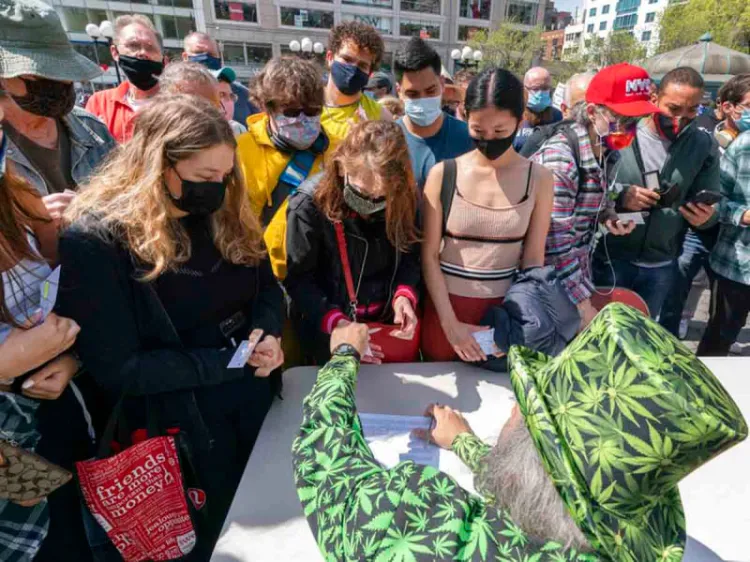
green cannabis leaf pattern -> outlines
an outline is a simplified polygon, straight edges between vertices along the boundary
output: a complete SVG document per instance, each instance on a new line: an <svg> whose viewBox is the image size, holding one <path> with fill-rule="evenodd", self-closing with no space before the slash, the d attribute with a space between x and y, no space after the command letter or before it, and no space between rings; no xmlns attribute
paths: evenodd
<svg viewBox="0 0 750 562"><path fill-rule="evenodd" d="M464 490L450 477L434 468L404 462L389 470L377 463L364 439L355 404L355 389L358 364L352 357L335 357L320 371L315 385L304 404L304 416L300 432L293 445L294 467L298 493L306 517L325 561L424 562L440 560L496 562L597 562L599 557L570 550L554 542L540 542L528 536L505 514L483 499ZM469 466L476 469L489 448L472 436L463 436L456 441L454 449Z"/></svg>
<svg viewBox="0 0 750 562"><path fill-rule="evenodd" d="M512 385L520 407L547 470L573 516L601 557L619 562L681 562L685 541L685 520L677 485L690 472L747 437L747 424L736 405L713 374L671 334L630 307L614 303L603 310L583 332L554 360L525 348L512 348L509 355Z"/></svg>

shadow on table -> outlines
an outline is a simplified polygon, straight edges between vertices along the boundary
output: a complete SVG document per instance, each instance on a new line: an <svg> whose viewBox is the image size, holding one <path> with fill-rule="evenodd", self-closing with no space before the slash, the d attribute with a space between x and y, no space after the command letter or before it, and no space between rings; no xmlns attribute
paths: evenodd
<svg viewBox="0 0 750 562"><path fill-rule="evenodd" d="M302 401L312 388L315 377L314 369L294 369L284 373L284 400L275 402L265 421L247 468L230 515L233 524L262 533L278 525L303 516L294 481L291 450L292 444L298 433L302 417ZM446 404L468 414L479 409L482 399L478 390L480 384L498 385L512 391L508 375L492 373L468 366L461 366L459 375L455 364L431 364L422 363L381 366L362 366L358 377L357 406L359 412L420 416L430 403ZM446 384L450 374L455 374L455 385ZM403 382L403 375L407 375L409 382ZM244 504L236 505L240 497ZM441 390L440 386L448 388L448 392Z"/></svg>

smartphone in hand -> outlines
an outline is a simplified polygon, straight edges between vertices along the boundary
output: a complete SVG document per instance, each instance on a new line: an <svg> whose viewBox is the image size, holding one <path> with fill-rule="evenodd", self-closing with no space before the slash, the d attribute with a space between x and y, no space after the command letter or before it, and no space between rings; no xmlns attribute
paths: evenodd
<svg viewBox="0 0 750 562"><path fill-rule="evenodd" d="M705 190L702 190L695 195L689 202L695 204L701 203L707 205L712 205L716 204L720 202L722 198L721 194L717 192Z"/></svg>

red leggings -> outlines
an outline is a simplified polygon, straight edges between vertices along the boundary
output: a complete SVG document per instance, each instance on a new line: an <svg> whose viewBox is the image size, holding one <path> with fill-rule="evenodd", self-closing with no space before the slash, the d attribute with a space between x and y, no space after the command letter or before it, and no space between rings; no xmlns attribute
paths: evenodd
<svg viewBox="0 0 750 562"><path fill-rule="evenodd" d="M427 361L456 361L458 357L443 331L437 311L429 296L426 297L422 326L421 343L421 349ZM502 297L487 299L449 295L450 302L459 321L468 324L479 325L482 318L490 307L500 305L503 301Z"/></svg>

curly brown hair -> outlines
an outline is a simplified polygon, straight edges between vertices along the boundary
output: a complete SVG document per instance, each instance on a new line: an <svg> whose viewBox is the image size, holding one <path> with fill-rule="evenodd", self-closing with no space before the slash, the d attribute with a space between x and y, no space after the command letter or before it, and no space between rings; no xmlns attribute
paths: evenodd
<svg viewBox="0 0 750 562"><path fill-rule="evenodd" d="M382 60L384 52L384 44L382 38L378 32L374 27L358 21L345 21L332 28L328 40L328 50L335 55L342 49L346 42L352 41L358 48L367 50L372 54L373 60L370 70L372 72L378 69Z"/></svg>
<svg viewBox="0 0 750 562"><path fill-rule="evenodd" d="M297 105L304 107L322 106L324 102L324 88L321 72L318 66L312 62L295 56L282 56L271 59L264 67L261 72L254 77L250 84L250 98L259 108L278 107Z"/></svg>
<svg viewBox="0 0 750 562"><path fill-rule="evenodd" d="M354 125L345 139L336 149L327 162L325 173L316 189L314 199L318 208L332 222L341 221L349 211L343 197L344 177L343 163L351 167L365 167L379 178L386 191L386 229L388 238L392 245L400 251L407 252L420 239L416 221L418 195L405 138L400 126L391 121L366 121Z"/></svg>

